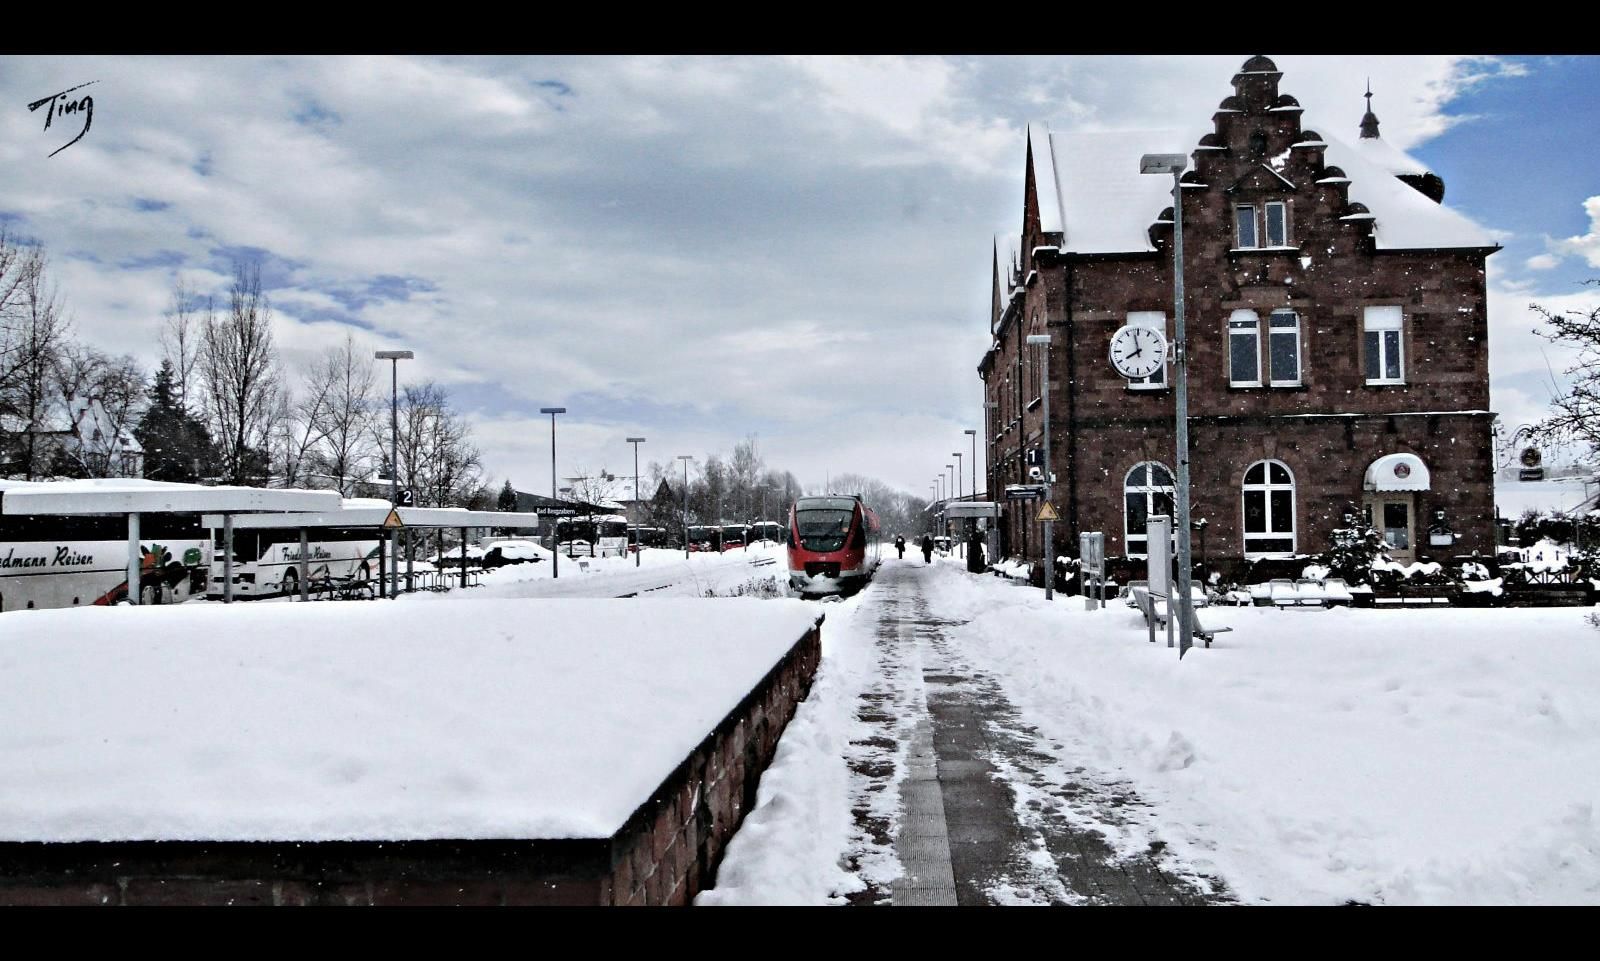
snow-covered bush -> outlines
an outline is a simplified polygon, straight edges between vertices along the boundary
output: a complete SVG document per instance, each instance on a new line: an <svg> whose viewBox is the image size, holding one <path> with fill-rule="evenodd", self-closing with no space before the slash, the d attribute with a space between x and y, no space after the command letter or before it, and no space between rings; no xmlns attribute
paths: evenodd
<svg viewBox="0 0 1600 961"><path fill-rule="evenodd" d="M1327 576L1344 579L1351 586L1374 582L1373 563L1383 557L1386 546L1381 534L1371 527L1356 526L1348 528L1339 528L1332 531L1332 547L1322 557L1322 563L1327 569Z"/></svg>

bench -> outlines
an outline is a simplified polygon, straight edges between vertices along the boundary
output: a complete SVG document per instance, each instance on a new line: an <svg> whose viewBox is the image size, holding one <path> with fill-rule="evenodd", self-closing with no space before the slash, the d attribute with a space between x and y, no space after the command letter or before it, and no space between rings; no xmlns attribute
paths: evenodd
<svg viewBox="0 0 1600 961"><path fill-rule="evenodd" d="M1282 608L1323 608L1352 604L1352 594L1346 581L1340 578L1323 579L1303 578L1292 580L1281 577L1262 584L1250 585L1249 590L1251 601L1257 606L1272 606Z"/></svg>
<svg viewBox="0 0 1600 961"><path fill-rule="evenodd" d="M1135 587L1129 592L1136 606L1145 617L1150 633L1150 640L1154 642L1154 632L1157 626L1164 627L1168 625L1167 596L1150 590L1146 587ZM1231 632L1231 627L1206 628L1200 621L1195 607L1191 605L1188 609L1188 625L1191 636L1200 638L1208 649L1216 634Z"/></svg>

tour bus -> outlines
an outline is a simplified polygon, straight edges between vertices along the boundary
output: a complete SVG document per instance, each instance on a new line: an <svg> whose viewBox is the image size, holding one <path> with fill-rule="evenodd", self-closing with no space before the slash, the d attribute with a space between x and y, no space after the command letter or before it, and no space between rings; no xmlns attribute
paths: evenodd
<svg viewBox="0 0 1600 961"><path fill-rule="evenodd" d="M691 525L687 529L688 550L692 552L712 552L720 550L721 529L717 527L700 525Z"/></svg>
<svg viewBox="0 0 1600 961"><path fill-rule="evenodd" d="M298 528L262 528L258 529L235 529L233 536L234 559L232 569L233 597L239 599L298 594L300 587L300 534ZM309 583L352 579L365 580L375 578L378 572L379 531L371 527L358 528L311 528L307 546ZM213 530L213 555L207 599L224 598L225 555L222 529Z"/></svg>
<svg viewBox="0 0 1600 961"><path fill-rule="evenodd" d="M760 541L779 543L786 543L786 526L776 521L761 521L751 525L749 536L751 544Z"/></svg>
<svg viewBox="0 0 1600 961"><path fill-rule="evenodd" d="M556 528L556 539L559 551L569 557L586 556L623 556L627 550L629 539L627 520L620 515L592 515L583 517L558 520Z"/></svg>
<svg viewBox="0 0 1600 961"><path fill-rule="evenodd" d="M638 527L629 529L629 542L630 550L637 551L641 545L647 548L665 548L668 544L668 533L666 529L658 527Z"/></svg>
<svg viewBox="0 0 1600 961"><path fill-rule="evenodd" d="M749 530L748 525L735 524L721 526L721 549L724 551L744 548L748 542Z"/></svg>
<svg viewBox="0 0 1600 961"><path fill-rule="evenodd" d="M0 612L113 604L128 597L127 572L129 553L126 519L120 515L0 515ZM144 604L177 603L205 590L207 535L196 514L151 513L141 515L140 546L142 561L138 600ZM9 483L0 480L0 502Z"/></svg>

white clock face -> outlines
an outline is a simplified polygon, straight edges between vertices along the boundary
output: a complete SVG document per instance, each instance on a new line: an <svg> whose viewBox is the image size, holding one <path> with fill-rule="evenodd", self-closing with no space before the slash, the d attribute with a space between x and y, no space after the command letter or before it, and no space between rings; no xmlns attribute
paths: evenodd
<svg viewBox="0 0 1600 961"><path fill-rule="evenodd" d="M1122 376L1132 379L1149 377L1161 369L1166 357L1167 343L1162 332L1154 328L1135 326L1124 326L1115 333L1111 341L1110 358L1113 365Z"/></svg>

